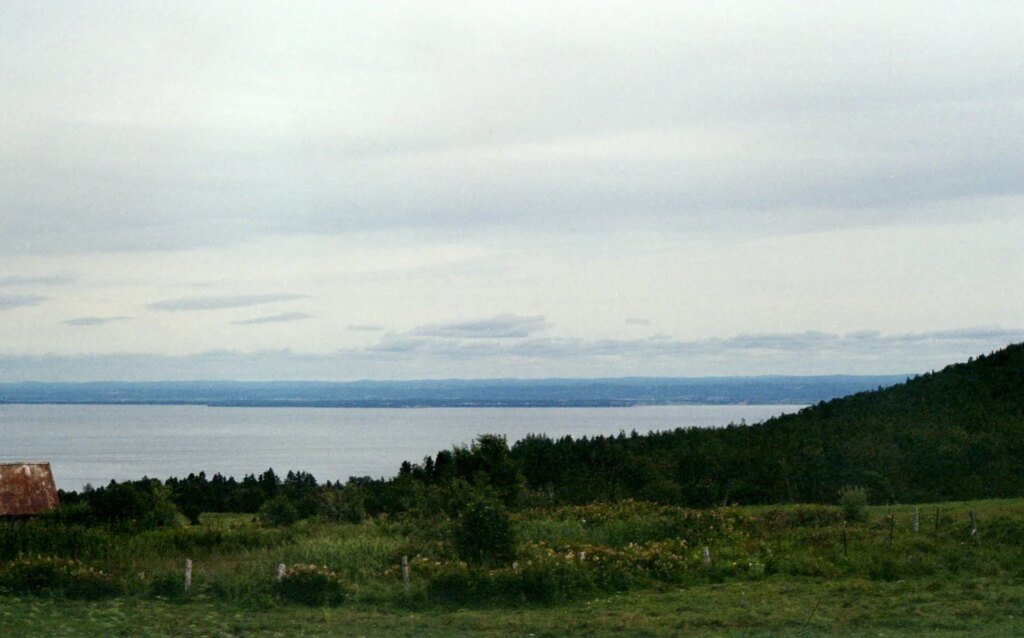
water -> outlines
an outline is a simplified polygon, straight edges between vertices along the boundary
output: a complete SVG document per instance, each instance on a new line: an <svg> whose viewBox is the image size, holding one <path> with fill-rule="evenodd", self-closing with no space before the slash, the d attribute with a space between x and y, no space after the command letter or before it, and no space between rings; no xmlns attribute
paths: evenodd
<svg viewBox="0 0 1024 638"><path fill-rule="evenodd" d="M271 467L281 476L289 470L310 471L318 480L346 480L349 476L393 477L403 460L417 461L454 445L467 445L481 433L505 434L510 444L532 433L576 437L672 429L678 427L712 427L742 422L755 423L775 415L798 410L802 406L780 405L724 405L648 406L625 408L424 408L420 409L326 408L220 408L200 406L112 405L0 405L0 461L49 461L59 488L77 490L87 483L96 485L148 476L162 479L202 471L240 478L249 473L257 474Z"/></svg>

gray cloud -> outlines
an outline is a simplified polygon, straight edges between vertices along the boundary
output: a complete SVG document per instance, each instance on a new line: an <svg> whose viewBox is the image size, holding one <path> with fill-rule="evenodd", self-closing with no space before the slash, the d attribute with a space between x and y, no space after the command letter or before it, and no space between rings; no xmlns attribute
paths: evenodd
<svg viewBox="0 0 1024 638"><path fill-rule="evenodd" d="M490 339L523 338L547 329L547 322L544 316L522 316L511 314L502 314L491 318L480 320L432 324L421 326L411 331L412 335L424 337L435 337L461 339Z"/></svg>
<svg viewBox="0 0 1024 638"><path fill-rule="evenodd" d="M49 299L48 297L31 294L2 294L0 297L0 311L11 310L17 308L35 306L40 304Z"/></svg>
<svg viewBox="0 0 1024 638"><path fill-rule="evenodd" d="M102 325L114 322L124 321L130 318L123 316L111 316L109 317L80 317L62 321L63 324L76 327L89 327Z"/></svg>
<svg viewBox="0 0 1024 638"><path fill-rule="evenodd" d="M469 378L503 377L694 376L786 374L894 374L925 372L1024 340L1024 329L971 328L956 330L888 335L864 332L848 334L806 333L737 336L728 338L685 341L662 337L645 339L595 340L548 338L509 340L463 339L386 335L373 347L316 354L279 350L247 352L223 350L183 356L118 354L67 356L0 356L0 381L168 380L212 379L263 380L349 380L361 378L393 379L458 377Z"/></svg>
<svg viewBox="0 0 1024 638"><path fill-rule="evenodd" d="M941 363L999 348L1011 342L1024 341L1024 329L971 328L958 330L886 335L876 332L859 332L848 335L815 332L739 335L733 337L695 340L676 340L664 335L640 339L587 340L576 338L536 338L505 341L441 338L412 335L385 335L378 344L364 349L365 353L393 358L474 361L531 362L540 369L556 369L567 362L576 365L601 363L601 369L623 365L629 370L662 369L668 363L687 369L711 369L730 374L837 373L849 371L889 373L911 372L924 362ZM906 361L911 368L894 371L891 361Z"/></svg>
<svg viewBox="0 0 1024 638"><path fill-rule="evenodd" d="M298 312L280 313L279 314L255 317L248 319L232 321L231 323L235 325L250 325L289 322L311 318L313 316L306 313Z"/></svg>
<svg viewBox="0 0 1024 638"><path fill-rule="evenodd" d="M307 295L291 294L266 294L258 295L199 296L171 299L148 304L147 308L160 311L184 311L224 309L245 307L304 299Z"/></svg>
<svg viewBox="0 0 1024 638"><path fill-rule="evenodd" d="M638 318L626 318L626 325L645 326L652 326L652 321L648 319Z"/></svg>
<svg viewBox="0 0 1024 638"><path fill-rule="evenodd" d="M351 331L362 332L378 332L384 330L383 326L372 324L348 324L347 329Z"/></svg>
<svg viewBox="0 0 1024 638"><path fill-rule="evenodd" d="M559 229L577 221L623 229L625 220L659 229L728 228L735 212L795 230L942 217L961 219L1003 214L969 201L1024 194L1018 167L1024 134L1018 66L1024 47L1005 6L954 2L937 14L926 5L867 2L838 6L793 2L786 11L767 12L756 5L726 9L679 3L655 3L638 12L628 3L608 3L599 13L586 6L523 2L511 7L379 7L358 11L331 5L310 5L289 15L293 28L281 28L278 12L269 6L247 6L247 31L233 30L234 12L193 5L174 11L115 11L67 6L68 17L56 21L51 11L27 2L6 8L11 29L0 42L7 125L0 141L0 190L5 194L0 247L13 251L165 249L240 242L273 233L344 233L359 228L423 227ZM917 204L958 201L965 205L939 214ZM408 95L418 95L417 108L407 108Z"/></svg>
<svg viewBox="0 0 1024 638"><path fill-rule="evenodd" d="M1023 340L1024 331L993 328L890 335L860 333L849 335L814 333L738 336L729 338L683 341L666 338L603 340L556 338L511 340L462 339L385 335L376 346L313 354L280 349L250 352L223 350L180 356L132 354L107 354L71 356L0 356L0 381L172 380L200 379L275 380L329 380L422 378L425 364L434 377L572 377L617 376L744 376L774 374L910 374L927 372ZM892 360L902 361L894 368Z"/></svg>
<svg viewBox="0 0 1024 638"><path fill-rule="evenodd" d="M11 276L0 277L0 287L14 287L44 285L61 286L71 285L78 282L78 277L70 273L56 273L49 275Z"/></svg>

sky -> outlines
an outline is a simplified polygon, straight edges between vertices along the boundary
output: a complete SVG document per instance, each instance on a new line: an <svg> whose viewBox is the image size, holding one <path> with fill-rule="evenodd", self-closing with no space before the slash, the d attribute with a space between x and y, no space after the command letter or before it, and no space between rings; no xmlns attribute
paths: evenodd
<svg viewBox="0 0 1024 638"><path fill-rule="evenodd" d="M7 2L0 14L0 381L363 379L923 373L1024 339L1024 4L1017 2L434 2Z"/></svg>

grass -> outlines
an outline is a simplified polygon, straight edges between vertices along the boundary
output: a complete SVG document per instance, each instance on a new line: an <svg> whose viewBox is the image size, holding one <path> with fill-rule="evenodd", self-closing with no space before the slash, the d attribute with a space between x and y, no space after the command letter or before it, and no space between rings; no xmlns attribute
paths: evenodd
<svg viewBox="0 0 1024 638"><path fill-rule="evenodd" d="M695 511L634 502L523 511L513 518L521 549L516 567L477 569L456 560L450 540L451 524L443 520L375 520L356 525L304 521L286 529L261 528L248 516L203 514L201 526L114 537L97 536L82 562L120 580L121 594L102 600L72 600L56 591L37 593L2 578L14 563L0 561L0 636L224 636L449 635L556 636L566 635L705 636L1024 636L1024 499L939 504L939 532L934 530L935 505L919 505L919 532L910 529L915 506L871 507L867 523L843 524L836 509L817 506L758 507ZM312 608L286 603L274 594L277 564L315 564L339 575L349 596L339 607ZM181 588L182 562L187 557L194 561L193 590L187 598ZM401 557L409 556L413 575L408 591L402 586ZM968 512L975 512L978 534L970 534ZM701 550L708 546L713 564L706 567Z"/></svg>
<svg viewBox="0 0 1024 638"><path fill-rule="evenodd" d="M351 635L425 636L559 636L570 635L609 636L1007 636L1024 634L1024 608L1018 579L983 578L961 583L936 578L892 584L856 579L840 582L824 582L775 576L757 582L735 582L664 591L642 591L596 597L559 606L492 609L410 609L360 604L336 608L313 608L279 605L257 610L211 601L196 601L185 604L127 598L104 602L65 601L42 598L7 598L0 609L0 636L328 636Z"/></svg>

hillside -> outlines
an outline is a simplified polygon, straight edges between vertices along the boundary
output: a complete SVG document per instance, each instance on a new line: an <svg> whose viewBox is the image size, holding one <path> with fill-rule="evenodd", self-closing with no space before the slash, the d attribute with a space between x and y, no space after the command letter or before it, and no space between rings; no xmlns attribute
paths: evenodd
<svg viewBox="0 0 1024 638"><path fill-rule="evenodd" d="M692 506L726 503L833 502L843 486L865 486L875 502L939 500L1024 495L1024 344L1016 344L991 354L911 379L899 385L824 402L760 424L712 430L682 429L652 434L553 441L540 435L518 443L512 451L532 489L551 489L561 501L574 502L631 497Z"/></svg>

